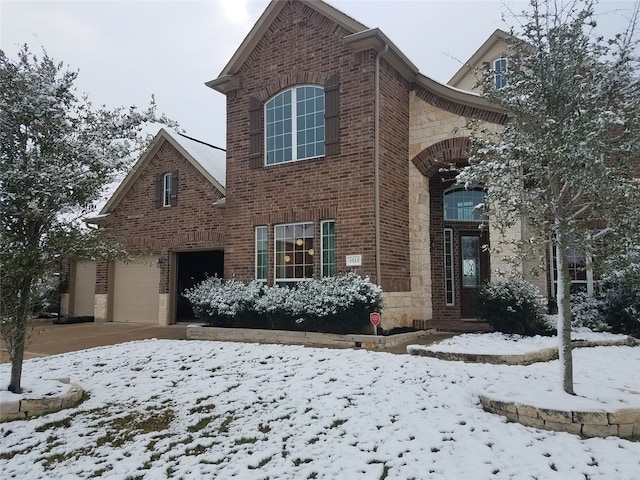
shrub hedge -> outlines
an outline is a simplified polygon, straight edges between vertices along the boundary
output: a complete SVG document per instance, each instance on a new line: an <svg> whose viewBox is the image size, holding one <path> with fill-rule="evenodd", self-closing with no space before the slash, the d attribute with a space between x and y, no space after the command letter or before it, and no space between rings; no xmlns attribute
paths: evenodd
<svg viewBox="0 0 640 480"><path fill-rule="evenodd" d="M382 291L380 287L372 283L368 277L362 278L352 271L338 276L307 280L299 283L296 287L276 286L271 287L256 281L246 283L235 280L224 281L217 278L209 278L187 292L186 296L191 303L196 316L210 326L313 331L329 333L360 333L370 330L369 317L370 312L380 312L383 307Z"/></svg>

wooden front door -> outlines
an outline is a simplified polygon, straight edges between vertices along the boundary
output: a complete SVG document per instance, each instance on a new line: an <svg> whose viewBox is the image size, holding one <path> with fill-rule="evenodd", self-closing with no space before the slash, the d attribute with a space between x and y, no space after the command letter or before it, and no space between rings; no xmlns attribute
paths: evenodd
<svg viewBox="0 0 640 480"><path fill-rule="evenodd" d="M488 250L482 246L488 245L488 231L459 231L458 236L458 287L460 294L460 300L461 318L465 319L476 318L474 306L479 289L489 280L490 272L489 260L490 256Z"/></svg>

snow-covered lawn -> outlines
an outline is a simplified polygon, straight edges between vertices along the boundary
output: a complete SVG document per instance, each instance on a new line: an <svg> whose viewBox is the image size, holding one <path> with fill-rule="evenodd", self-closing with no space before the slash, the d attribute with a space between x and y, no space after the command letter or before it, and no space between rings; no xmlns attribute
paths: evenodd
<svg viewBox="0 0 640 480"><path fill-rule="evenodd" d="M594 401L560 394L557 361L526 366L503 366L449 362L431 358L356 350L337 350L287 346L191 341L147 340L26 361L23 386L38 385L36 378L69 377L90 392L90 398L78 407L37 418L0 424L0 468L3 478L125 478L352 479L598 479L637 480L640 476L640 442L611 438L582 439L574 435L539 430L512 423L480 409L478 393L530 396L532 403L544 392L553 399L554 407L572 409L576 401L613 408L640 408L640 347L601 347L574 349L576 390ZM0 365L0 376L6 383L10 365ZM12 395L3 390L1 397L5 401Z"/></svg>

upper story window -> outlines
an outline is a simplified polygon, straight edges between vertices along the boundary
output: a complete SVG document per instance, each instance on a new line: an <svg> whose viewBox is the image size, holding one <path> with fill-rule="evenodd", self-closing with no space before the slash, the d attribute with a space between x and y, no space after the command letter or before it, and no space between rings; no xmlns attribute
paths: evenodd
<svg viewBox="0 0 640 480"><path fill-rule="evenodd" d="M163 175L163 207L172 206L172 199L174 195L173 192L174 187L173 186L173 172L168 172Z"/></svg>
<svg viewBox="0 0 640 480"><path fill-rule="evenodd" d="M483 188L479 187L471 189L458 188L454 187L444 192L444 219L456 221L485 221L487 218L482 209L486 198L486 192Z"/></svg>
<svg viewBox="0 0 640 480"><path fill-rule="evenodd" d="M495 88L500 89L505 87L507 83L506 75L507 69L507 58L499 58L494 61L494 68Z"/></svg>
<svg viewBox="0 0 640 480"><path fill-rule="evenodd" d="M266 164L271 165L286 162L325 156L325 97L324 88L313 86L300 86L282 92L271 99L265 104L266 148Z"/></svg>

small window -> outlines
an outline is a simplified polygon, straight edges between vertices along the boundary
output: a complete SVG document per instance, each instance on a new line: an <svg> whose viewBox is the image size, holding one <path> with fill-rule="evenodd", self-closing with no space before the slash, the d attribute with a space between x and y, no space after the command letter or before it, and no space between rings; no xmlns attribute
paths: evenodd
<svg viewBox="0 0 640 480"><path fill-rule="evenodd" d="M320 157L325 155L325 100L323 88L314 86L299 86L285 91L275 96L265 104L266 148L266 164L271 165L298 160Z"/></svg>
<svg viewBox="0 0 640 480"><path fill-rule="evenodd" d="M507 83L506 75L507 69L507 58L500 58L494 61L494 67L495 89L501 89L505 87Z"/></svg>
<svg viewBox="0 0 640 480"><path fill-rule="evenodd" d="M334 276L336 273L335 239L335 221L331 220L321 222L321 229L322 233L321 240L321 247L322 255L321 259L322 269L322 276L325 277Z"/></svg>
<svg viewBox="0 0 640 480"><path fill-rule="evenodd" d="M255 278L260 281L267 282L267 244L268 246L267 230L267 226L260 226L255 228L255 251L256 265Z"/></svg>
<svg viewBox="0 0 640 480"><path fill-rule="evenodd" d="M444 219L455 221L485 221L487 218L483 210L484 205L486 198L486 191L482 188L478 187L473 189L453 188L444 192Z"/></svg>
<svg viewBox="0 0 640 480"><path fill-rule="evenodd" d="M444 251L445 285L446 305L450 306L454 305L454 274L453 251L453 229L444 229Z"/></svg>
<svg viewBox="0 0 640 480"><path fill-rule="evenodd" d="M172 205L173 189L173 174L171 172L163 174L163 207L167 207Z"/></svg>
<svg viewBox="0 0 640 480"><path fill-rule="evenodd" d="M274 230L275 270L275 280L276 284L289 284L313 277L314 255L314 223L296 223L292 224L275 225Z"/></svg>

